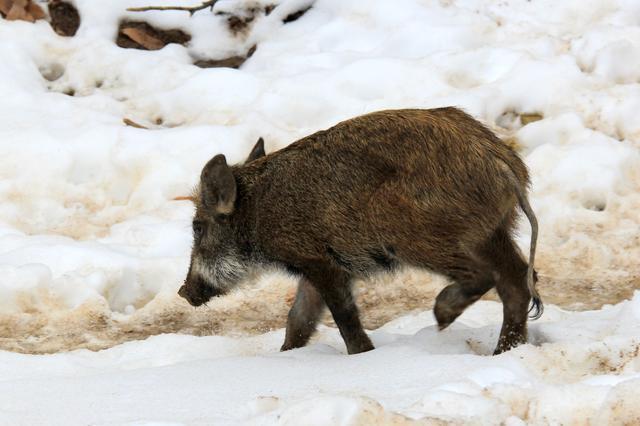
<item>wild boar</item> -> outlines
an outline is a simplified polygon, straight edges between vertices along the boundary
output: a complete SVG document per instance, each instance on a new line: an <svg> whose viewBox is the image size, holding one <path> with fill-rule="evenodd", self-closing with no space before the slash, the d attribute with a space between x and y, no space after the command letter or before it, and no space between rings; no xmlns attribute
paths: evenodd
<svg viewBox="0 0 640 426"><path fill-rule="evenodd" d="M536 276L533 268L538 228L536 218L527 200L528 170L516 153L482 124L458 109L451 107L426 110L414 109L380 111L353 118L311 135L266 156L260 140L245 164L229 166L224 155L216 155L204 166L195 198L196 210L193 225L194 242L188 276L178 293L195 307L232 289L257 267L281 267L300 277L296 298L289 314L283 351L306 345L327 305L351 354L370 350L374 347L363 329L350 287L354 278L367 276L403 265L425 269L448 277L452 281L436 298L434 311L440 330L449 326L466 308L495 286L503 304L503 324L495 353L500 353L527 341L527 308L531 300L535 318L542 314L542 303L535 287ZM529 219L532 231L528 264L523 258L513 240L518 205Z"/></svg>

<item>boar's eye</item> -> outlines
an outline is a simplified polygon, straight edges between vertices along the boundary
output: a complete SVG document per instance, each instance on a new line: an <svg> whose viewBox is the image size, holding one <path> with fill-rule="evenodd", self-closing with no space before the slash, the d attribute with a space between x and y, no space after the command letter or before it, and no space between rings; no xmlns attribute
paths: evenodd
<svg viewBox="0 0 640 426"><path fill-rule="evenodd" d="M214 216L217 223L222 224L228 224L230 220L230 216L229 215L219 214Z"/></svg>
<svg viewBox="0 0 640 426"><path fill-rule="evenodd" d="M196 240L201 238L204 231L204 227L202 223L198 221L194 221L192 225L193 229L193 233Z"/></svg>

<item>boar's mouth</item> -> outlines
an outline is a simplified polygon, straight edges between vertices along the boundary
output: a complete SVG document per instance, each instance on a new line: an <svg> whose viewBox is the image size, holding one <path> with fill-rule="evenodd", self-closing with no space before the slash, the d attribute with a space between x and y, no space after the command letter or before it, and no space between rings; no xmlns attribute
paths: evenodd
<svg viewBox="0 0 640 426"><path fill-rule="evenodd" d="M223 293L215 289L209 285L202 279L198 279L194 282L187 282L179 289L178 294L190 304L195 307L201 306L207 302L213 297L222 295Z"/></svg>

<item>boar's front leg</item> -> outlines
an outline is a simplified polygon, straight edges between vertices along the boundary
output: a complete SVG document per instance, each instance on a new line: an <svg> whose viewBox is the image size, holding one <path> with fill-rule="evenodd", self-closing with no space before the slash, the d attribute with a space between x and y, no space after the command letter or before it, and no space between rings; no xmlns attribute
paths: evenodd
<svg viewBox="0 0 640 426"><path fill-rule="evenodd" d="M289 312L287 324L285 341L280 350L284 351L305 346L316 329L317 324L326 306L320 294L305 277L300 279L294 303Z"/></svg>
<svg viewBox="0 0 640 426"><path fill-rule="evenodd" d="M331 266L320 266L306 269L303 273L321 295L332 314L334 320L337 325L345 343L349 354L355 354L375 349L364 330L359 318L358 310L352 295L351 287L352 279L350 275L344 271Z"/></svg>

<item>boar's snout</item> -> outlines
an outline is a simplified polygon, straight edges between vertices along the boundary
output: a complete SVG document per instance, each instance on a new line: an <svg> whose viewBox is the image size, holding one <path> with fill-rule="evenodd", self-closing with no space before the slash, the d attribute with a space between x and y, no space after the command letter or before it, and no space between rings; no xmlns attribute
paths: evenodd
<svg viewBox="0 0 640 426"><path fill-rule="evenodd" d="M219 293L205 282L201 279L189 280L188 278L184 285L182 285L178 291L178 295L186 300L190 304L195 307L200 306L209 301L212 297L220 295Z"/></svg>
<svg viewBox="0 0 640 426"><path fill-rule="evenodd" d="M187 298L187 294L186 285L185 283L184 285L182 285L178 291L178 295L181 297L186 299Z"/></svg>

